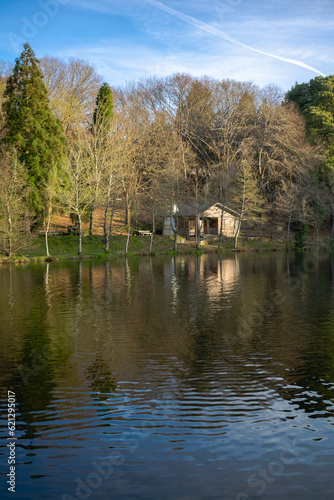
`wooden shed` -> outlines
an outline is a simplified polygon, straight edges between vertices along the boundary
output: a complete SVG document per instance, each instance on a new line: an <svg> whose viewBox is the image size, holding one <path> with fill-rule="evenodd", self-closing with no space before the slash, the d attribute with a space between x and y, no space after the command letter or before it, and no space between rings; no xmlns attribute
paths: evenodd
<svg viewBox="0 0 334 500"><path fill-rule="evenodd" d="M188 204L182 204L177 207L173 215L173 219L177 220L177 224L179 232L184 234L187 238L195 236L196 228L196 218L199 233L202 237L209 236L219 236L221 222L222 220L222 234L225 236L234 237L237 229L238 219L238 213L233 210L218 203L213 204L207 203L201 203L196 206ZM166 217L164 224L164 234L171 234L170 219Z"/></svg>

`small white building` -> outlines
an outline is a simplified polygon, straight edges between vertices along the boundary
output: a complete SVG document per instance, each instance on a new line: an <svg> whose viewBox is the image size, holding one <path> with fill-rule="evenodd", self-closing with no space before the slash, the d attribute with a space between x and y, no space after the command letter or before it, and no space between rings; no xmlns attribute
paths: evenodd
<svg viewBox="0 0 334 500"><path fill-rule="evenodd" d="M220 227L222 222L222 236L234 237L237 230L238 220L239 214L233 210L218 203L213 204L207 203L197 204L199 205L181 204L176 208L172 217L165 217L164 222L163 235L173 235L172 225L177 225L179 233L183 233L187 238L196 236L196 218L199 233L203 237L210 235L218 236L220 233Z"/></svg>

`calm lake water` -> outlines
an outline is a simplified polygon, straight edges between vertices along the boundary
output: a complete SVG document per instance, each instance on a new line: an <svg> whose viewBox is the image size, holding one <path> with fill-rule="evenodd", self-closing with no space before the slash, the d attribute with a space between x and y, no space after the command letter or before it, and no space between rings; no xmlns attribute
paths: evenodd
<svg viewBox="0 0 334 500"><path fill-rule="evenodd" d="M241 254L222 259L215 255L142 258L104 263L75 262L0 268L0 297L1 457L0 497L37 500L134 499L279 499L324 500L334 498L334 267L332 259L324 254L287 255L283 253ZM7 390L16 394L16 440L8 439L7 416ZM7 491L10 452L15 453L15 494Z"/></svg>

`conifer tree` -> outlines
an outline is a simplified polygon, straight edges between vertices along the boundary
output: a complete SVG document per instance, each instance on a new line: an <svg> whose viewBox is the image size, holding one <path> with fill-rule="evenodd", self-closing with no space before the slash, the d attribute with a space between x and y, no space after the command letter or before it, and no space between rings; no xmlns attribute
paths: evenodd
<svg viewBox="0 0 334 500"><path fill-rule="evenodd" d="M108 160L109 152L108 144L110 143L110 134L113 116L113 98L111 89L107 83L104 83L101 87L97 96L93 115L93 119L91 127L92 151L92 176L93 186L95 193L93 202L90 211L90 219L89 234L93 234L94 214L100 191L102 177L106 162Z"/></svg>
<svg viewBox="0 0 334 500"><path fill-rule="evenodd" d="M60 122L55 118L50 109L47 90L43 80L43 76L34 52L27 42L20 56L16 61L12 74L8 79L4 96L5 126L4 142L9 146L15 147L19 161L25 165L27 172L28 182L31 188L31 206L36 215L41 215L44 207L43 192L43 185L48 183L52 168L60 168L62 159L65 155L65 143Z"/></svg>
<svg viewBox="0 0 334 500"><path fill-rule="evenodd" d="M96 101L93 117L93 123L95 127L102 127L106 129L110 129L113 116L113 99L112 92L110 87L107 83L103 83L99 91Z"/></svg>

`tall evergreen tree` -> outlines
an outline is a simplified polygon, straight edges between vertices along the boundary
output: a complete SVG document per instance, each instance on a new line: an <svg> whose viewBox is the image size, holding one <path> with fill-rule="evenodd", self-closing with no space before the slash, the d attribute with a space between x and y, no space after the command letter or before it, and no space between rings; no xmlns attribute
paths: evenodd
<svg viewBox="0 0 334 500"><path fill-rule="evenodd" d="M91 127L92 149L92 174L93 186L95 193L94 199L90 211L90 217L89 234L93 234L94 214L100 192L103 170L104 172L109 152L108 144L110 144L110 134L113 116L113 98L111 89L107 83L104 83L101 87L97 96L93 115L93 119Z"/></svg>
<svg viewBox="0 0 334 500"><path fill-rule="evenodd" d="M65 154L65 142L60 122L55 118L49 107L48 94L39 65L34 52L27 42L20 56L16 61L13 72L7 81L4 106L5 114L5 129L4 142L16 148L19 161L25 164L27 170L28 182L31 188L31 202L32 208L37 215L41 215L44 207L43 192L43 186L49 182L50 173L53 169L61 166L61 161Z"/></svg>
<svg viewBox="0 0 334 500"><path fill-rule="evenodd" d="M102 127L105 129L110 129L113 116L113 99L112 92L110 87L107 83L103 83L99 91L96 101L93 117L93 123L95 127Z"/></svg>

